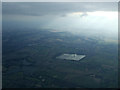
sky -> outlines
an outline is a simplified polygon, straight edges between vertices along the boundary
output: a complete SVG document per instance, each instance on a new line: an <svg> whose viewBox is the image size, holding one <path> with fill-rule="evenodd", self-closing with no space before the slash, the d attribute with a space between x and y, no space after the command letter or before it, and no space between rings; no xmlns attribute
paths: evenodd
<svg viewBox="0 0 120 90"><path fill-rule="evenodd" d="M119 2L119 0L2 0L2 2Z"/></svg>
<svg viewBox="0 0 120 90"><path fill-rule="evenodd" d="M24 2L14 3L10 2L5 3L5 2L1 5L3 5L2 9L3 15L3 24L11 27L16 27L16 26L20 27L35 28L41 29L42 28L47 29L51 29L59 31L66 31L70 32L74 34L93 35L104 36L111 37L115 37L116 39L118 32L118 3L116 2L83 2L76 3L70 2L72 3L64 2L55 2L57 3L49 2L44 3L42 2Z"/></svg>

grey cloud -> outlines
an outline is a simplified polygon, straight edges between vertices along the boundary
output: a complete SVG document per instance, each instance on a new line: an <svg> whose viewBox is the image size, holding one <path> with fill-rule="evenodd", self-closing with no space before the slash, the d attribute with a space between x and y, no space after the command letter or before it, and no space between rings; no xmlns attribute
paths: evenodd
<svg viewBox="0 0 120 90"><path fill-rule="evenodd" d="M66 17L67 15L66 14L62 14L61 17Z"/></svg>
<svg viewBox="0 0 120 90"><path fill-rule="evenodd" d="M115 3L111 2L105 2L101 3L101 2L92 3L88 2L82 3L83 2L76 3L70 2L72 3L65 2L53 3L49 2L48 4L48 2L44 3L40 2L17 2L19 3L12 2L14 3L10 2L3 2L3 15L5 14L10 15L8 14L17 15L25 15L36 16L49 15L53 14L51 15L57 15L66 16L67 13L76 12L86 12L90 11L88 12L97 11L117 11L117 3L113 2Z"/></svg>

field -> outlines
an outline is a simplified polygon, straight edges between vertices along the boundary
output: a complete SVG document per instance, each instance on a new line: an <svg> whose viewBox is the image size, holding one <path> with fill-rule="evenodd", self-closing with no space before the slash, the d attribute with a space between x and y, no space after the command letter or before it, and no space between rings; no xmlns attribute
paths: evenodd
<svg viewBox="0 0 120 90"><path fill-rule="evenodd" d="M41 29L30 29L26 28L12 29L9 30L5 28L3 28L3 88L11 88L9 87L17 88L21 87L28 88L46 88L51 87L55 88L60 87L70 87L91 88L113 88L117 87L117 80L118 72L117 74L118 62L118 55L117 51L118 47L116 43L110 43L100 38L92 37L88 37L80 35L74 35L70 33L66 32L53 32L53 30ZM65 53L75 53L79 55L86 55L86 57L79 61L73 61L57 59L56 56L58 56Z"/></svg>

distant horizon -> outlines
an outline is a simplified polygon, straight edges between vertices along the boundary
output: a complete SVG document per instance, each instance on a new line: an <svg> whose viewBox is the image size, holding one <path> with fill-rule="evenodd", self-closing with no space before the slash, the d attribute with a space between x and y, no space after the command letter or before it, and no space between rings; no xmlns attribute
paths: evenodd
<svg viewBox="0 0 120 90"><path fill-rule="evenodd" d="M8 24L8 26L13 27L15 28L16 26L28 28L32 28L39 29L43 28L47 29L47 28L51 29L55 29L59 31L65 31L70 32L74 34L82 34L87 36L88 35L94 36L95 35L108 37L117 38L118 36L118 6L116 2L109 2L97 3L91 2L81 3L83 2L77 3L67 3L69 2L63 3L65 2L59 3L42 3L44 2L38 3L32 3L24 2L22 3L4 3L2 4L3 8L3 23Z"/></svg>

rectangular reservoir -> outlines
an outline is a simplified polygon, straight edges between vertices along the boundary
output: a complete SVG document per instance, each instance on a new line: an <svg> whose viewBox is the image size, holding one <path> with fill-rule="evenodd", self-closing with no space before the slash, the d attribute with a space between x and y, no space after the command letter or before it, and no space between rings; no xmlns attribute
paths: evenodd
<svg viewBox="0 0 120 90"><path fill-rule="evenodd" d="M85 57L87 55L83 55L71 54L63 54L55 58L60 59L70 60L74 60L78 61Z"/></svg>

